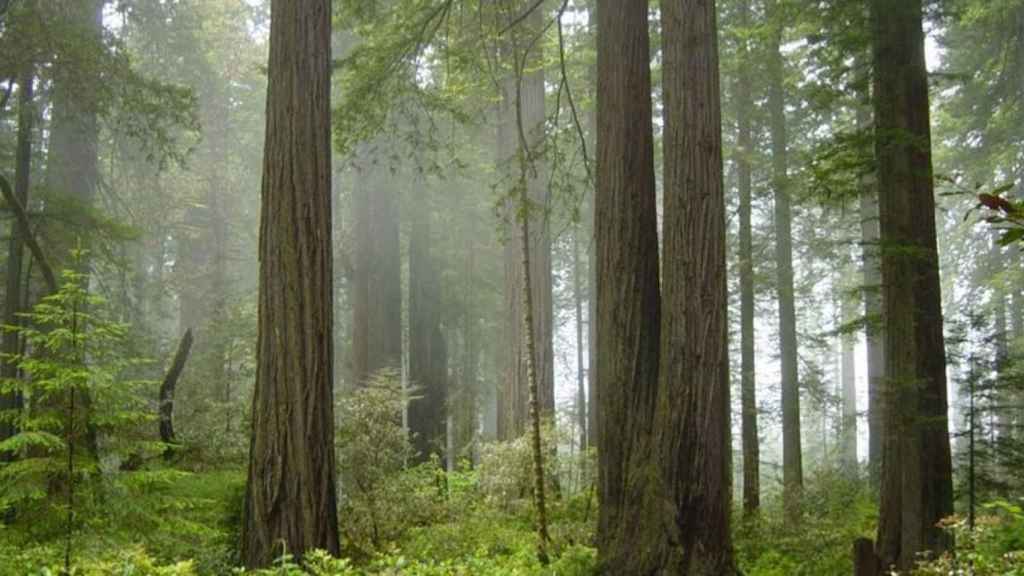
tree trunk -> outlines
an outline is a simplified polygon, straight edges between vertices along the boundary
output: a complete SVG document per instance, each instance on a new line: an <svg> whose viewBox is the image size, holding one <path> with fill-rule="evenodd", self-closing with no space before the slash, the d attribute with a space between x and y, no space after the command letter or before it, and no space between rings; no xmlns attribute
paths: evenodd
<svg viewBox="0 0 1024 576"><path fill-rule="evenodd" d="M649 445L657 395L660 336L660 309L658 248L652 122L648 4L647 0L598 0L597 194L595 200L597 369L597 404L601 421L598 427L598 490L600 503L597 538L602 574L653 574L669 545L661 522L647 515L644 503L660 485Z"/></svg>
<svg viewBox="0 0 1024 576"><path fill-rule="evenodd" d="M309 0L299 3L286 0L273 0L271 7L269 78L261 208L257 370L252 413L252 435L241 542L241 558L248 568L264 567L283 552L299 555L314 547L336 554L340 551L336 506L333 403L332 394L332 312L330 84L330 0Z"/></svg>
<svg viewBox="0 0 1024 576"><path fill-rule="evenodd" d="M768 0L766 10L773 22L770 37L768 68L770 79L768 95L772 154L772 184L774 191L774 221L776 237L776 261L780 340L783 441L783 500L787 515L792 520L799 518L799 497L803 484L800 409L800 387L799 383L792 252L791 212L787 160L788 143L785 110L785 94L784 90L785 70L781 47L784 24L784 16L778 0Z"/></svg>
<svg viewBox="0 0 1024 576"><path fill-rule="evenodd" d="M576 418L579 437L578 444L581 451L587 450L587 420L586 383L584 359L584 330L582 292L581 265L579 239L581 233L579 224L573 229L573 298L575 310L576 346L577 378L576 407Z"/></svg>
<svg viewBox="0 0 1024 576"><path fill-rule="evenodd" d="M863 278L863 299L866 322L865 334L866 338L868 401L869 457L869 473L872 485L877 488L881 461L881 448L884 435L881 399L884 374L884 334L881 328L882 318L878 204L878 191L874 176L866 176L861 179L860 210ZM872 129L871 111L864 105L860 105L857 112L858 130ZM869 94L865 100L871 100Z"/></svg>
<svg viewBox="0 0 1024 576"><path fill-rule="evenodd" d="M46 176L46 186L50 191L67 200L79 205L82 209L66 246L53 257L62 262L67 256L65 251L75 247L75 234L80 236L92 231L87 229L89 223L88 211L93 205L99 183L98 150L99 145L98 102L96 97L82 87L101 80L90 75L94 73L93 68L70 61L55 66L52 114ZM81 42L101 43L103 6L106 0L81 0L73 3L64 16ZM88 260L82 262L83 270L88 271Z"/></svg>
<svg viewBox="0 0 1024 576"><path fill-rule="evenodd" d="M885 419L877 551L884 566L911 567L919 552L948 549L948 539L935 523L952 512L952 478L947 412L946 381L930 139L928 81L925 63L921 0L873 0L874 93L876 128L876 153L879 163L879 182L882 278L885 327L886 376L883 400Z"/></svg>
<svg viewBox="0 0 1024 576"><path fill-rule="evenodd" d="M728 576L736 573L730 530L731 496L731 436L728 369L725 200L722 171L721 117L716 10L714 0L662 0L664 123L664 232L659 403L655 434L661 452L658 458L672 508L674 554L682 556L661 569L666 573L694 576Z"/></svg>
<svg viewBox="0 0 1024 576"><path fill-rule="evenodd" d="M31 71L25 71L19 78L19 93L14 195L23 207L27 204L32 160L32 134L35 115L34 106L34 76ZM19 314L22 303L22 279L25 230L15 222L11 226L6 272L6 288L4 304L4 325L9 326L21 325ZM21 340L18 333L12 330L4 330L2 337L2 352L5 358L10 358L20 353ZM18 393L0 394L0 412L21 410L23 400ZM0 378L12 380L18 377L18 366L14 360L4 360L0 365ZM0 420L0 442L11 437L18 432L15 425L8 420ZM4 454L0 459L7 459L10 454Z"/></svg>
<svg viewBox="0 0 1024 576"><path fill-rule="evenodd" d="M167 445L164 450L164 459L169 459L173 454L173 449L170 445L177 442L173 424L173 415L176 386L183 371L193 343L192 329L187 329L180 341L170 367L161 384L159 391L159 429L161 441Z"/></svg>
<svg viewBox="0 0 1024 576"><path fill-rule="evenodd" d="M754 275L752 241L752 180L751 157L754 151L751 124L751 118L753 105L748 41L744 39L740 43L738 56L740 68L736 87L737 101L737 123L738 127L736 161L738 170L739 204L739 269L741 300L741 399L743 466L743 509L745 515L750 515L760 508L760 488L758 414L756 394L756 382L754 316ZM750 0L741 0L738 9L738 26L745 28L750 26Z"/></svg>
<svg viewBox="0 0 1024 576"><path fill-rule="evenodd" d="M595 173L594 189L590 190L585 203L585 221L588 227L587 260L588 274L587 297L587 343L588 351L587 370L588 400L587 445L596 448L598 441L599 411L600 407L597 401L598 364L596 327L597 307L597 255L595 234L596 228L595 218L596 180L600 176ZM586 115L589 131L592 136L591 150L596 150L597 130L596 106L593 106ZM596 41L596 24L597 18L595 0L588 0L587 5L589 25ZM598 74L596 64L589 69L592 84L596 90Z"/></svg>
<svg viewBox="0 0 1024 576"><path fill-rule="evenodd" d="M409 250L409 381L415 388L414 397L408 407L408 425L419 462L427 461L432 454L444 454L446 445L447 364L446 339L441 329L439 279L437 265L431 256L430 213L426 207L411 212L412 225Z"/></svg>
<svg viewBox="0 0 1024 576"><path fill-rule="evenodd" d="M841 467L850 478L856 478L858 469L857 438L856 370L855 356L856 334L848 331L841 334L841 408L842 412L840 450ZM849 296L846 282L841 282L840 306L843 326L848 326L856 320L859 302ZM853 273L847 273L842 276L847 279L851 277Z"/></svg>
<svg viewBox="0 0 1024 576"><path fill-rule="evenodd" d="M93 66L84 66L70 58L63 62L59 61L53 67L53 98L45 180L47 191L76 208L70 221L70 232L58 236L61 240L50 253L50 261L58 268L71 263L69 255L72 249L89 247L94 224L92 214L99 183L99 127L98 114L100 103L94 92L81 88L101 81ZM82 0L70 3L63 16L71 37L85 47L96 50L102 42L104 0ZM95 458L98 453L98 440L96 427L90 423L85 434L80 435L83 450ZM91 422L91 398L85 390L79 392L78 405L87 422ZM75 258L77 271L87 276L91 274L90 259L87 254Z"/></svg>
<svg viewBox="0 0 1024 576"><path fill-rule="evenodd" d="M397 183L388 175L390 168L378 164L374 157L373 149L386 146L385 138L380 138L372 144L364 146L361 151L355 179L354 228L356 245L354 266L353 305L353 378L356 383L363 384L373 375L383 369L390 369L397 373L401 369L402 353L401 295L398 204L396 189Z"/></svg>
<svg viewBox="0 0 1024 576"><path fill-rule="evenodd" d="M535 8L527 18L509 33L513 36L503 57L508 60L526 59L517 63L524 70L513 70L502 82L502 106L498 137L498 163L507 166L518 166L517 157L529 153L526 183L529 207L521 207L516 195L510 196L506 204L508 224L518 222L521 209L530 220L531 286L533 297L533 338L536 344L535 362L537 370L538 399L542 416L548 419L554 415L553 322L551 239L548 213L550 201L546 163L543 153L545 110L544 77L539 44L528 43L543 27L543 9ZM523 305L522 279L526 274L522 268L522 249L517 233L509 233L505 249L508 355L504 398L506 417L503 438L513 438L526 432L529 419L528 364L525 349L526 339L522 333ZM521 120L526 144L518 144L517 123ZM521 10L514 10L506 16L510 19L520 14ZM519 2L514 5L527 9L527 3ZM509 183L518 180L516 176L508 178ZM517 107L522 117L517 119Z"/></svg>

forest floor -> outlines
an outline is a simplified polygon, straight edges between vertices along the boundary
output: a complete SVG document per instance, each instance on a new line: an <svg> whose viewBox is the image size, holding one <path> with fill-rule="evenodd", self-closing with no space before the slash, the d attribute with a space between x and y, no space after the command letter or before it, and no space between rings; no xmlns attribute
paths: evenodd
<svg viewBox="0 0 1024 576"><path fill-rule="evenodd" d="M392 476L371 495L346 499L339 511L345 560L312 557L305 572L284 559L275 569L257 574L335 576L390 575L421 576L582 576L596 573L596 550L592 547L597 508L592 490L568 477L551 508L551 565L538 563L531 502L518 478L505 476L508 470L467 469L445 474L428 463ZM237 546L244 487L242 468L189 471L162 468L121 474L118 483L93 493L84 493L72 555L76 575L196 576L237 574ZM778 497L768 494L757 518L735 521L734 540L738 565L746 576L816 576L852 574L851 552L854 539L873 535L877 507L864 483L844 481L838 474L807 478L803 501L805 511L798 525L784 521ZM0 528L0 576L48 575L61 573L65 547L63 508L42 505L36 510L19 512L16 522ZM1024 522L1017 523L1016 534L1022 541L1010 545L1024 550ZM976 574L1019 574L1024 572L992 572ZM920 574L955 573L935 570Z"/></svg>

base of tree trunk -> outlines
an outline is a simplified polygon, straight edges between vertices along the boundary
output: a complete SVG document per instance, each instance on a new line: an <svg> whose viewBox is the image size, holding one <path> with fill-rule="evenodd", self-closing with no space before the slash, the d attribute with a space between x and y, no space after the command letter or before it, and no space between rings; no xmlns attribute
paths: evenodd
<svg viewBox="0 0 1024 576"><path fill-rule="evenodd" d="M859 538L853 542L854 570L854 576L882 576L883 572L880 560L874 550L874 542L867 538Z"/></svg>

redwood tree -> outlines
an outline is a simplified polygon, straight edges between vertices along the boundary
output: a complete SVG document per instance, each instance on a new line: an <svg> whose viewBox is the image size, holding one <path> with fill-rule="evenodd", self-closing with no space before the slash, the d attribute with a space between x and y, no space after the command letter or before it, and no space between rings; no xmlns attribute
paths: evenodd
<svg viewBox="0 0 1024 576"><path fill-rule="evenodd" d="M920 551L942 551L950 543L935 523L952 513L952 474L948 431L946 367L936 234L934 187L931 156L928 80L925 59L921 0L875 0L871 3L873 26L875 133L878 173L886 376L883 387L884 436L882 450L879 523L876 550L883 566L911 567Z"/></svg>
<svg viewBox="0 0 1024 576"><path fill-rule="evenodd" d="M242 561L249 567L264 567L282 553L300 554L314 547L336 554L339 550L333 441L332 356L332 297L330 149L330 0L272 0L267 112L261 208L257 370L252 413L252 432L241 544Z"/></svg>
<svg viewBox="0 0 1024 576"><path fill-rule="evenodd" d="M648 5L647 0L599 0L598 5L597 187L595 200L597 377L598 439L598 490L601 503L597 539L603 571L607 574L646 574L652 569L650 560L660 554L665 544L663 538L649 537L648 532L660 533L661 524L645 513L640 503L649 496L650 478L654 473L649 446L657 395L661 315L653 148Z"/></svg>
<svg viewBox="0 0 1024 576"><path fill-rule="evenodd" d="M770 31L768 62L769 79L768 102L770 121L772 160L772 186L774 190L774 207L776 274L778 296L781 369L781 393L783 440L783 500L789 518L796 518L799 512L798 505L803 479L799 384L792 248L791 213L787 156L788 142L785 110L784 61L781 49L785 15L779 0L768 0L766 9L772 20Z"/></svg>
<svg viewBox="0 0 1024 576"><path fill-rule="evenodd" d="M660 571L691 576L731 576L735 571L730 529L731 497L731 438L727 338L726 225L722 162L721 115L716 9L714 0L662 0L664 122L664 236L659 403L655 433L660 450L658 459L672 509L667 518L675 557Z"/></svg>
<svg viewBox="0 0 1024 576"><path fill-rule="evenodd" d="M737 138L736 159L739 193L739 272L741 311L741 394L743 473L743 509L745 514L753 513L760 507L760 460L756 390L755 342L754 325L755 303L752 235L752 179L751 156L753 152L752 123L753 96L748 41L742 37L739 47L739 69L736 89L737 107ZM741 0L738 8L737 23L742 29L750 26L750 0Z"/></svg>

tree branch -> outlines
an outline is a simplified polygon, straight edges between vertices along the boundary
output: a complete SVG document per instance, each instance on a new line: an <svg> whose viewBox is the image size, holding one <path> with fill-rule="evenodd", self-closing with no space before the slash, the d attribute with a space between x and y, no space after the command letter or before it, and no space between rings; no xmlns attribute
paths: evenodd
<svg viewBox="0 0 1024 576"><path fill-rule="evenodd" d="M58 283L51 267L43 251L31 229L30 223L25 209L14 193L9 182L4 176L0 175L0 191L8 205L14 213L25 241L38 264L50 293L55 293L58 289Z"/></svg>
<svg viewBox="0 0 1024 576"><path fill-rule="evenodd" d="M165 458L170 458L173 454L173 449L170 445L176 441L173 425L173 418L174 398L177 382L183 371L193 343L192 329L190 328L183 334L171 365L163 380L159 392L159 424L161 441L168 445L165 449L164 454Z"/></svg>
<svg viewBox="0 0 1024 576"><path fill-rule="evenodd" d="M545 0L536 0L532 5L508 24L499 32L499 36L504 34L524 21L536 10L542 5Z"/></svg>

